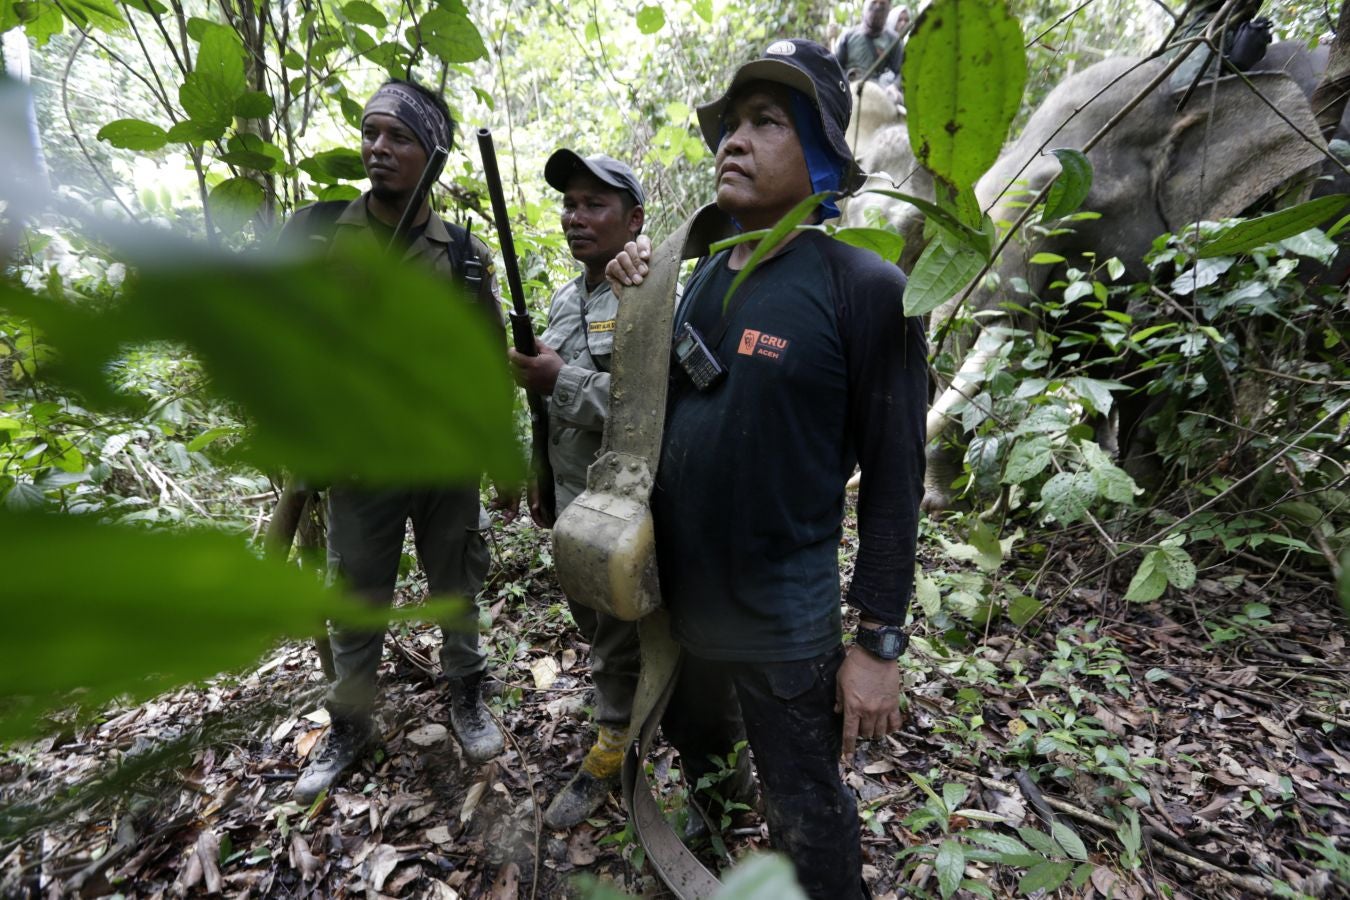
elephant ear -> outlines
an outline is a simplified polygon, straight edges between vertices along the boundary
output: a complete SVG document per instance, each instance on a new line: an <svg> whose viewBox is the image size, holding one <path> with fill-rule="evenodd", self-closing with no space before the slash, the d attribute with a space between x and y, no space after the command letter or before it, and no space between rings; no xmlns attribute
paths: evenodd
<svg viewBox="0 0 1350 900"><path fill-rule="evenodd" d="M1198 220L1214 220L1242 213L1269 192L1319 164L1325 158L1319 148L1324 146L1306 97L1292 79L1277 73L1253 73L1247 77L1290 121L1286 122L1240 79L1232 76L1200 85L1170 131L1155 176L1160 212L1173 233ZM1290 122L1315 143L1310 143L1292 129Z"/></svg>

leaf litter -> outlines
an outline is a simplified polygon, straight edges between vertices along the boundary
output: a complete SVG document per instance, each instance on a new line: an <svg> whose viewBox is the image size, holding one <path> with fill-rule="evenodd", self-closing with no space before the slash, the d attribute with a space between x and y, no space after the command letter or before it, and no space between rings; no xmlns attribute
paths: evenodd
<svg viewBox="0 0 1350 900"><path fill-rule="evenodd" d="M878 899L932 893L955 875L995 897L1021 896L1034 872L980 860L972 835L994 832L1006 839L1033 831L1083 875L1060 887L1060 895L1090 897L1247 897L1285 889L1311 896L1339 896L1350 885L1350 655L1331 591L1260 580L1261 572L1209 569L1190 592L1145 605L1123 602L1123 589L1073 590L1026 630L996 620L962 654L946 649L928 622L904 666L906 722L898 734L861 745L844 770L862 811L865 876ZM0 755L0 896L236 896L535 897L586 896L582 872L634 894L661 895L661 887L629 837L617 797L571 833L537 832L538 814L580 761L590 741L587 648L569 627L541 538L524 525L506 528L487 593L494 711L508 735L505 753L486 766L467 765L445 733L446 700L435 676L436 629L400 628L381 667L383 749L335 790L306 809L288 800L294 778L327 726L317 656L309 645L281 645L252 672L161 695L136 707L108 708L93 725L65 728ZM723 849L700 848L705 863L718 867L769 844L758 815L738 810L723 831ZM911 772L952 800L947 834L912 815L929 800ZM672 812L680 808L673 753L659 746L652 767ZM1141 846L1134 862L1125 858L1123 824L1132 813L1140 822ZM943 872L964 845L963 870Z"/></svg>

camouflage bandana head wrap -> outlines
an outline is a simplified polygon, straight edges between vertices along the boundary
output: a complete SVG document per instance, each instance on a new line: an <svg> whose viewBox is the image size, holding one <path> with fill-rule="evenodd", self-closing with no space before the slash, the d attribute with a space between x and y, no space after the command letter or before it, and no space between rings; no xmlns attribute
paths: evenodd
<svg viewBox="0 0 1350 900"><path fill-rule="evenodd" d="M414 88L406 84L392 82L382 85L369 100L362 113L362 121L371 114L385 114L395 117L412 131L429 156L435 146L451 149L450 123L436 105Z"/></svg>

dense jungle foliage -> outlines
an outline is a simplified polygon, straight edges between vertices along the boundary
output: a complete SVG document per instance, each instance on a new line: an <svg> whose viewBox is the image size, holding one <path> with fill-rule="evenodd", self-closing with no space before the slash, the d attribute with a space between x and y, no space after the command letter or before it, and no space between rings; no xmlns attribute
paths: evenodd
<svg viewBox="0 0 1350 900"><path fill-rule="evenodd" d="M442 302L423 274L363 258L324 267L280 255L275 238L290 212L314 200L357 197L365 180L356 147L362 102L385 77L411 75L443 91L459 127L436 207L498 248L473 130L491 128L508 188L517 251L539 331L551 292L574 274L542 163L559 145L631 160L649 192L647 231L659 239L709 198L711 158L693 116L735 67L778 36L833 37L859 18L858 4L801 0L680 0L671 4L330 0L0 0L6 78L0 88L0 566L7 626L0 635L0 769L29 766L34 739L67 743L123 706L253 665L278 642L364 615L302 565L275 565L259 549L284 471L321 482L341 474L383 482L522 477L523 411L511 417L499 351L465 312ZM1345 236L1342 204L1299 205L1292 216L1204 224L1155 239L1146 281L1129 280L1119 259L1073 260L1045 292L1005 291L1039 326L1005 329L987 381L957 412L964 430L958 510L925 521L908 681L950 689L941 712L913 701L948 756L984 753L1044 784L1091 777L1110 851L1089 847L1065 821L1012 831L931 757L912 769L904 816L886 808L895 791L873 794L862 806L890 882L933 894L1030 895L1042 890L1172 893L1145 878L1154 755L1130 746L1102 705L1176 676L1159 661L1129 674L1126 642L1107 635L1102 622L1146 614L1170 634L1169 601L1191 608L1200 643L1217 654L1270 631L1283 597L1311 598L1331 634L1345 632L1334 599L1350 610L1350 306L1343 286L1318 283ZM926 160L950 190L932 210L926 261L907 306L924 313L982 272L999 240L1028 242L1093 214L1077 211L1093 175L1066 154L1061 185L1015 228L972 207L970 187L1058 82L1107 56L1152 54L1170 36L1180 1L943 0L934 7L965 10L994 64L1024 74L988 91L990 68L950 66L932 93L989 95L965 110L910 105L910 130L938 149ZM1293 866L1258 865L1262 889L1297 897L1350 888L1345 790L1322 785L1324 803L1277 856ZM514 603L533 593L551 559L538 534L504 532L491 600ZM1343 639L1309 683L1313 730L1345 747ZM1124 401L1146 406L1156 444L1144 467L1126 466L1092 420L1110 420ZM1328 41L1338 9L1312 0L1270 7L1277 38ZM10 795L0 813L0 859L29 852L40 816ZM1285 777L1240 799L1247 823L1293 809L1295 789ZM992 749L986 706L1013 687L1034 697ZM1015 642L1038 635L1053 649L1041 681L1023 673ZM1001 126L975 140L944 129L955 114ZM897 238L860 230L844 237L898 258ZM951 53L916 29L910 64ZM524 638L497 651L507 665L530 651ZM934 342L937 370L956 369L940 335ZM640 870L630 834L619 832L626 860ZM1083 614L1069 632L1055 631L1068 608ZM1120 377L1100 375L1104 357L1122 364ZM1037 705L1034 691L1062 691L1062 699ZM216 846L221 866L244 855ZM551 629L566 616L554 595Z"/></svg>

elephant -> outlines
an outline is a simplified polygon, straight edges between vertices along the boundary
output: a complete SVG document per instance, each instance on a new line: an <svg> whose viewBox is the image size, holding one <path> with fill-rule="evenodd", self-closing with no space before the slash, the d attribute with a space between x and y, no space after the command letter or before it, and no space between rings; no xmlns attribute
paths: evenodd
<svg viewBox="0 0 1350 900"><path fill-rule="evenodd" d="M960 364L939 387L928 417L929 458L924 507L933 511L951 505L951 484L960 471L960 456L950 450L955 409L983 380L996 352L998 326L1033 327L1024 303L1010 304L1010 286L1024 282L1029 295L1041 297L1066 266L1089 270L1088 253L1103 261L1114 256L1124 264L1128 281L1148 278L1144 257L1159 233L1176 232L1197 221L1210 221L1240 214L1277 191L1311 177L1327 157L1307 96L1318 80L1318 59L1299 47L1272 45L1265 60L1242 78L1230 74L1202 82L1179 112L1179 95L1164 82L1143 96L1087 155L1094 168L1093 186L1080 209L1100 214L1026 239L1009 241L988 279L969 298L970 309L981 313L978 326L964 317L951 328L946 348ZM1015 221L1028 197L1034 196L1060 173L1060 164L1050 149L1084 147L1098 131L1137 98L1167 64L1164 60L1118 57L1099 62L1069 77L1047 96L1023 129L974 188L980 205L1000 224ZM917 257L922 235L922 216L916 209L889 200L862 202L858 198L844 212L845 224L860 224L868 206L887 206L883 215L908 241L902 264ZM878 140L888 129L905 128L902 122L881 125L874 135L858 129L859 144L872 159L888 147L901 178L908 142ZM956 316L959 294L932 313L933 332ZM1060 264L1032 264L1037 253L1052 253L1067 260Z"/></svg>

